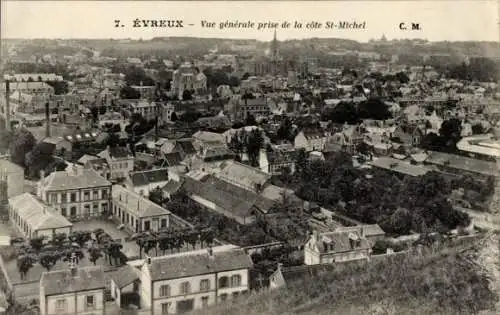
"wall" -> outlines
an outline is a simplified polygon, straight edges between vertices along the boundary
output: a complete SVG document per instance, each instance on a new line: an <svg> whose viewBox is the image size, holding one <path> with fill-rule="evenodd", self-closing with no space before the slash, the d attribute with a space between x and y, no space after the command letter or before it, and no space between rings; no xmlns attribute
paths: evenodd
<svg viewBox="0 0 500 315"><path fill-rule="evenodd" d="M95 315L100 314L104 314L104 290L96 290L92 291L85 291L77 294L77 310L78 314L90 314ZM89 294L94 296L94 302L95 308L86 311L86 298Z"/></svg>
<svg viewBox="0 0 500 315"><path fill-rule="evenodd" d="M49 315L75 314L75 294L71 293L67 294L54 296L50 296L46 297L46 314ZM66 307L67 313L63 313L59 312L56 308L57 304L57 301L65 298L66 302Z"/></svg>
<svg viewBox="0 0 500 315"><path fill-rule="evenodd" d="M154 306L153 304L154 314L161 314L162 304L170 302L171 303L169 311L176 312L176 302L184 300L194 299L194 308L198 309L202 307L202 297L207 296L209 297L209 304L215 304L216 298L216 280L215 275L213 272L212 274L183 278L155 282L153 287L154 297ZM166 284L170 285L171 291L171 297L160 297L160 289L161 285L166 285ZM181 284L187 281L190 283L191 289L190 294L183 295L181 292ZM210 289L207 291L201 291L200 281L204 279L210 280Z"/></svg>

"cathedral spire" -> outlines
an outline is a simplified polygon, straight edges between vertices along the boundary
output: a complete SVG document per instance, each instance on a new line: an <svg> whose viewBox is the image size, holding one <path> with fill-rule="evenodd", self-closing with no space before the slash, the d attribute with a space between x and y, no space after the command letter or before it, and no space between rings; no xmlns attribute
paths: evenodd
<svg viewBox="0 0 500 315"><path fill-rule="evenodd" d="M274 59L277 58L278 54L278 50L277 33L275 29L274 31L274 35L272 43L272 56Z"/></svg>

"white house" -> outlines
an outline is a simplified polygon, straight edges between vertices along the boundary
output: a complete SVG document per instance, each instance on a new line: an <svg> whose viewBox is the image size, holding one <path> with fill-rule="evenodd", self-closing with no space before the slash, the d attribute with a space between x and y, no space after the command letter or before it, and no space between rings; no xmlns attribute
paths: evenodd
<svg viewBox="0 0 500 315"><path fill-rule="evenodd" d="M321 233L314 231L304 246L304 263L307 265L323 264L359 260L368 260L371 252L371 245L363 234L357 231L346 231L340 230L331 232Z"/></svg>
<svg viewBox="0 0 500 315"><path fill-rule="evenodd" d="M102 267L94 267L76 268L74 264L67 270L62 270L47 272L43 273L40 280L40 311L41 315L68 315L72 314L77 315L98 315L105 314L105 275Z"/></svg>
<svg viewBox="0 0 500 315"><path fill-rule="evenodd" d="M323 151L325 147L327 141L327 137L324 132L316 131L300 131L297 135L294 140L294 145L295 149L304 149L308 152L313 151Z"/></svg>
<svg viewBox="0 0 500 315"><path fill-rule="evenodd" d="M152 315L162 315L179 313L201 308L228 300L237 298L241 294L247 293L249 289L249 269L253 266L250 258L242 249L232 245L225 245L203 250L179 253L155 258L147 258L141 269L141 307L151 309Z"/></svg>

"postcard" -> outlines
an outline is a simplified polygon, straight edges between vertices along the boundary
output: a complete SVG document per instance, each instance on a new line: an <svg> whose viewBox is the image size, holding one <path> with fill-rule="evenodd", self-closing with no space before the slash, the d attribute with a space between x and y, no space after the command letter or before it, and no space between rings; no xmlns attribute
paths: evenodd
<svg viewBox="0 0 500 315"><path fill-rule="evenodd" d="M34 1L6 0L1 2L0 75L0 311L6 314L83 315L249 314L254 315L313 314L329 315L360 314L500 314L500 30L498 1L104 1Z"/></svg>

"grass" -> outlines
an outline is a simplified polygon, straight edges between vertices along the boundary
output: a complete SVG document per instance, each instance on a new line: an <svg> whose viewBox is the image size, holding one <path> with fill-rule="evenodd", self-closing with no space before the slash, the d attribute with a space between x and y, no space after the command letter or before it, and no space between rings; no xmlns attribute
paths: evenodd
<svg viewBox="0 0 500 315"><path fill-rule="evenodd" d="M370 263L366 266L348 266L333 273L325 273L289 284L286 289L258 292L234 302L216 306L212 309L204 310L199 314L216 315L248 314L253 315L316 314L324 315L349 314L357 315L372 314L420 314L476 314L483 309L492 309L498 297L489 289L489 279L480 266L474 262L477 256L478 243L457 245L451 248L425 249L421 254L414 252L407 255L400 255Z"/></svg>

